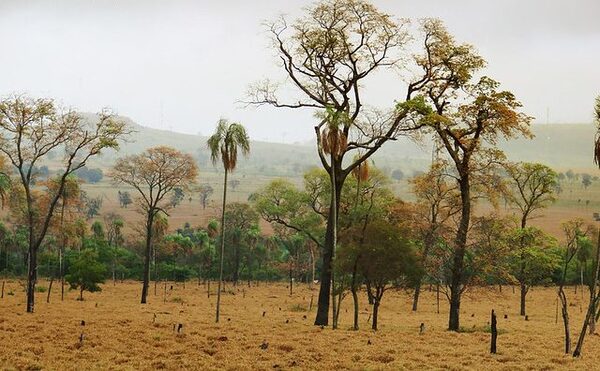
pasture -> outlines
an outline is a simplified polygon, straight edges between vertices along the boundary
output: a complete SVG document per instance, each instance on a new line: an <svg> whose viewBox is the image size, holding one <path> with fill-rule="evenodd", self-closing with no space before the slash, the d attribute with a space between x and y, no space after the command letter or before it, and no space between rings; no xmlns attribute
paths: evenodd
<svg viewBox="0 0 600 371"><path fill-rule="evenodd" d="M212 296L207 298L207 286L194 282L176 283L159 283L155 297L152 284L148 305L139 305L140 282L117 283L107 282L100 293L85 293L85 301L77 301L78 292L70 291L61 303L59 290L53 289L49 305L45 301L47 293L37 293L36 311L32 314L25 313L23 285L17 281L7 281L4 298L0 302L0 369L229 369L489 369L517 370L592 369L597 368L597 356L600 352L600 336L587 336L581 360L563 354L563 334L561 318L556 322L556 288L533 288L528 296L529 321L518 315L518 289L514 294L509 286L472 288L465 295L461 309L462 333L446 332L448 304L442 293L439 315L436 306L436 290L423 292L419 312L410 312L410 292L389 291L384 296L380 313L380 331L372 331L368 322L371 310L364 295L360 297L360 331L351 331L351 297L342 302L340 329L313 326L315 307L309 310L311 296L315 302L318 291L299 284L291 297L285 283L227 286L222 303L221 323L214 324L215 284L211 285ZM578 335L587 302L571 286L568 291L573 337ZM498 313L498 354L490 355L488 326L491 308ZM425 323L425 333L419 334L420 323ZM180 324L182 328L179 333L174 328ZM47 287L47 282L40 282L40 287Z"/></svg>

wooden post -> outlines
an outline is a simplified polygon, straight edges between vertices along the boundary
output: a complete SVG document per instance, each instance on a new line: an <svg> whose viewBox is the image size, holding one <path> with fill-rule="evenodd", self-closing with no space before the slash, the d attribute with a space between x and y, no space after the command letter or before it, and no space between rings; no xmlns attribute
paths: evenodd
<svg viewBox="0 0 600 371"><path fill-rule="evenodd" d="M48 289L47 298L47 303L50 303L50 298L54 277L51 277L51 278Z"/></svg>
<svg viewBox="0 0 600 371"><path fill-rule="evenodd" d="M497 319L494 310L492 310L491 313L491 342L490 353L492 354L496 354L497 346L496 341L497 343Z"/></svg>

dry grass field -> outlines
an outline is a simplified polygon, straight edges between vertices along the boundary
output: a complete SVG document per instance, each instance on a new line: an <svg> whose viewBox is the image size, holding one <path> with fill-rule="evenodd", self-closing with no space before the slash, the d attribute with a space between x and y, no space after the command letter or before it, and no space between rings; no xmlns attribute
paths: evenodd
<svg viewBox="0 0 600 371"><path fill-rule="evenodd" d="M361 297L360 332L351 331L351 299L347 297L343 303L340 330L312 326L315 309L307 311L311 296L316 298L317 290L300 285L291 297L285 284L228 287L223 299L222 323L214 324L215 297L207 298L206 287L189 282L185 285L168 283L166 297L161 284L157 296L150 295L148 305L138 305L140 283L105 284L101 293L85 294L85 301L76 301L77 293L72 290L61 303L58 290L54 289L50 305L45 302L46 293L37 293L36 313L26 315L23 288L18 281L8 281L5 291L15 293L0 299L0 369L230 369L474 369L534 370L571 369L597 369L600 352L600 336L587 336L582 359L575 359L562 353L563 343L562 322L555 323L556 294L554 288L534 288L529 295L529 322L518 315L518 294L505 286L501 293L497 288L474 288L466 293L462 307L462 325L467 331L460 333L446 332L447 302L441 301L441 314L436 314L435 293L425 290L419 313L410 312L410 293L389 291L384 297L380 317L380 330L374 333L367 322L370 311L365 297ZM489 334L485 331L492 307L498 314L498 355L489 355ZM572 331L577 336L582 319L581 297L570 288ZM426 332L419 336L419 324L425 322ZM172 327L181 323L184 327L179 335ZM83 345L78 343L81 331L84 335ZM266 349L259 347L268 342Z"/></svg>

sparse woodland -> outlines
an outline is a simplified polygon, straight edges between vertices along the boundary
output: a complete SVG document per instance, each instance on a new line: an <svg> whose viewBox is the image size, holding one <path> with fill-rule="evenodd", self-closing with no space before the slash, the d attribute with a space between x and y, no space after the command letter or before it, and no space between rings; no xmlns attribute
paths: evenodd
<svg viewBox="0 0 600 371"><path fill-rule="evenodd" d="M291 337L280 367L334 368L333 356L291 355L298 334L317 337L320 350L350 346L358 358L341 358L340 367L382 367L418 367L418 361L395 365L404 355L392 352L361 357L358 342L366 346L378 338L389 348L393 340L409 350L413 341L420 350L430 330L444 340L443 351L460 360L464 340L456 332L487 343L489 331L498 342L498 357L516 368L527 355L502 342L503 334L541 342L544 334L534 334L534 324L552 332L544 342L545 352L593 357L585 348L600 350L595 330L600 314L600 228L590 220L564 219L556 224L563 234L551 235L534 223L557 201L576 175L553 170L544 164L510 161L497 144L501 141L531 137L531 118L516 96L487 74L487 62L474 46L456 39L439 19L406 20L383 12L365 0L323 0L312 5L298 18L280 17L265 25L281 75L251 83L244 101L248 106L310 111L319 162L303 173L301 183L279 178L254 191L245 202L228 201L227 194L244 185L244 178L233 178L239 158L252 156L252 142L242 124L221 119L208 142L197 144L207 149L223 181L209 185L194 156L166 146L153 147L134 155L120 157L103 171L89 167L89 160L126 145L131 129L108 110L102 110L91 120L46 98L15 95L0 100L0 195L4 217L0 225L0 271L2 283L0 333L10 328L7 312L40 316L49 311L80 304L82 319L98 308L99 322L135 338L155 329L157 339L179 335L177 342L156 345L167 353L181 342L198 339L197 347L207 358L239 341L259 354L274 350L265 339L252 337L252 325L266 339L269 317L282 323L273 329L278 338ZM371 160L376 151L402 136L434 147L429 168L413 177L396 170L390 177ZM377 73L393 70L397 79L386 80L399 94L388 107L373 106L365 90L376 88L371 81ZM105 179L118 191L117 209L105 210L102 197L91 197L83 187ZM191 202L197 213L211 216L204 225L173 225L170 212ZM89 333L83 321L72 341L80 352L102 339L85 340ZM133 363L133 368L178 368L160 357L150 363ZM406 180L411 197L401 199L391 185ZM600 163L600 138L590 148L590 165ZM0 366L26 367L8 356L0 350ZM217 363L191 357L212 367L237 366L232 359ZM586 190L597 180L584 173L577 182ZM600 98L589 97L600 127ZM206 344L197 338L205 331L218 334ZM166 316L179 311L171 334ZM138 219L124 218L120 213L134 208ZM232 327L245 334L243 341L231 336ZM119 319L110 324L111 305ZM561 366L580 368L572 359ZM430 350L436 347L435 339L428 338ZM139 326L134 334L127 321ZM46 326L64 326L54 320ZM429 362L428 367L447 367ZM491 295L503 298L501 305Z"/></svg>

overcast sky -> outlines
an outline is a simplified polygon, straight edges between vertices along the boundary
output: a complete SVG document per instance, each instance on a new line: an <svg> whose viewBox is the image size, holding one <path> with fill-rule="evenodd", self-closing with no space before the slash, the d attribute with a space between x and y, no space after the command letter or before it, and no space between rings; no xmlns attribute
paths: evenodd
<svg viewBox="0 0 600 371"><path fill-rule="evenodd" d="M221 116L246 124L252 139L291 142L308 140L313 136L311 114L260 108L245 108L235 101L242 99L249 83L267 77L276 78L281 76L261 23L282 13L293 17L312 2L303 0L279 1L275 0L167 1L118 0L86 1L82 0L0 1L0 32L2 43L0 58L0 96L16 92L55 98L66 105L93 112L107 106L143 125L189 133L209 134ZM474 44L489 63L486 74L502 82L504 88L512 90L525 105L524 111L536 118L536 122L546 123L548 110L550 122L591 122L593 98L600 93L600 0L548 1L503 0L499 1L453 0L393 1L373 0L379 8L397 17L440 17L458 40ZM371 94L374 106L389 107L395 97L403 95L388 79L368 87L378 92Z"/></svg>

